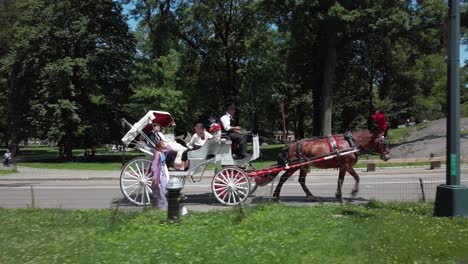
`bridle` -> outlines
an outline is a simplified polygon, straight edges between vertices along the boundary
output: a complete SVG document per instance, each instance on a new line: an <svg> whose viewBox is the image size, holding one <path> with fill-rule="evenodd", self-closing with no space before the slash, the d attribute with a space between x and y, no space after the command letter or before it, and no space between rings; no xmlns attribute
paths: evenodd
<svg viewBox="0 0 468 264"><path fill-rule="evenodd" d="M385 151L389 148L390 142L390 140L388 136L386 137L384 137L383 135L379 137L380 138L375 141L377 141L380 148L380 151L381 155L384 155L389 153L389 151Z"/></svg>
<svg viewBox="0 0 468 264"><path fill-rule="evenodd" d="M365 138L360 136L356 137L353 136L353 137L364 151L369 153L373 155L380 155L383 160L384 155L389 153L390 152L385 150L389 147L390 142L389 138L382 135L383 136L377 136L379 137L373 141L377 144L377 146L378 150L364 146L358 143ZM371 141L373 137L372 136L368 137L370 138L366 137L366 139L370 139L369 142Z"/></svg>

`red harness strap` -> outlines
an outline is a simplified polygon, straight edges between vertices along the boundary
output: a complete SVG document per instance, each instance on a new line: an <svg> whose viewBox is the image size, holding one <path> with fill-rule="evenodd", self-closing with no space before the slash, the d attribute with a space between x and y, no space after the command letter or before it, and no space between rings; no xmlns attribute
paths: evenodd
<svg viewBox="0 0 468 264"><path fill-rule="evenodd" d="M336 135L335 135L327 137L329 138L327 142L329 147L330 152L332 152L339 151L340 149L339 141Z"/></svg>
<svg viewBox="0 0 468 264"><path fill-rule="evenodd" d="M333 135L333 137L335 141L337 148L337 150L340 150L341 148L339 142L339 141L336 135Z"/></svg>

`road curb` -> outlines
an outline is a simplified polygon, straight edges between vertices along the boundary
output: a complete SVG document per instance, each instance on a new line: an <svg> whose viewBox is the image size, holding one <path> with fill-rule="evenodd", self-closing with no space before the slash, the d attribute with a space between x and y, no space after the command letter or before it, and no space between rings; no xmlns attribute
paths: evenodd
<svg viewBox="0 0 468 264"><path fill-rule="evenodd" d="M64 176L60 177L40 177L20 176L10 175L8 176L0 176L0 182L5 181L11 182L15 181L19 182L28 181L87 181L110 180L120 180L120 175L116 176L76 176L68 177ZM357 173L362 177L371 176L389 176L395 173L391 169L410 169L410 170L403 172L409 175L424 173L435 173L446 174L445 167L434 170L426 169L414 171L411 171L411 169L420 168L423 167L402 167L400 168L394 167L390 168L382 168L376 171L371 172L367 172L363 170L364 168L356 169ZM323 170L317 170L309 172L308 176L337 176L338 171L330 169L327 173ZM205 175L201 178L213 178L214 174L214 171L207 171ZM461 166L461 172L466 173L466 170L468 170L468 166ZM291 176L298 176L297 172ZM194 176L197 178L200 176Z"/></svg>

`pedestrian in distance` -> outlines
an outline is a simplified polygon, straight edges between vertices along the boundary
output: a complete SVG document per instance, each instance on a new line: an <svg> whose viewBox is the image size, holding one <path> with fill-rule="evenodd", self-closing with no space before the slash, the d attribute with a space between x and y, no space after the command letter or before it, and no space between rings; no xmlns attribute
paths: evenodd
<svg viewBox="0 0 468 264"><path fill-rule="evenodd" d="M11 152L10 152L8 148L3 156L4 158L4 160L3 165L5 166L9 166L10 162L12 158Z"/></svg>

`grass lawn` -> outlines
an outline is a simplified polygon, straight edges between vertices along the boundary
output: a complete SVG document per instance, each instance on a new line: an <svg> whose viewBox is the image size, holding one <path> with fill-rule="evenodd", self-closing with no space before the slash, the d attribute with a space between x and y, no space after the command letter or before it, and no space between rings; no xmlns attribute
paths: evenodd
<svg viewBox="0 0 468 264"><path fill-rule="evenodd" d="M58 151L56 147L38 146L32 146L21 149L21 154L16 158L29 158L31 161L21 162L17 162L18 166L30 167L34 168L57 169L84 170L121 170L121 165L122 153L116 152L117 153L106 152L104 148L98 149L98 153L92 161L87 161L85 157L82 154L84 150L76 150L76 161L70 162L62 162L57 156ZM270 145L266 146L261 146L261 157L252 163L257 168L262 168L276 164L276 157L280 150L285 145ZM136 157L144 157L140 151L125 152L125 161L127 162ZM252 147L250 143L249 147L249 151L252 152ZM214 169L214 164L207 169ZM33 160L37 158L37 162Z"/></svg>
<svg viewBox="0 0 468 264"><path fill-rule="evenodd" d="M88 160L83 155L84 150L75 150L75 161L71 162L62 162L57 156L58 151L56 147L38 146L31 146L21 149L21 154L16 158L29 158L29 160L24 162L17 162L18 166L38 168L60 169L83 170L120 170L121 166L122 154L118 152L115 153L109 152L104 148L98 148L94 160ZM261 156L252 163L255 168L260 169L276 164L277 155L285 145L283 144L278 144L274 145L264 145L260 146L261 151ZM422 124L420 125L390 130L391 139L392 143L396 143L405 139L410 130L421 129L426 125ZM414 166L429 166L428 162L418 164L410 163L406 164L398 163L391 164L391 160L387 163L378 164L377 167ZM143 157L142 153L138 151L125 152L125 160L126 162L136 157ZM252 144L248 145L249 152L252 152ZM365 164L357 164L356 167L365 167ZM215 165L210 165L207 169L214 169ZM365 155L360 159L366 159Z"/></svg>
<svg viewBox="0 0 468 264"><path fill-rule="evenodd" d="M10 170L0 170L0 176L3 175L9 175L15 173L16 173L16 171Z"/></svg>
<svg viewBox="0 0 468 264"><path fill-rule="evenodd" d="M142 213L116 213L109 210L97 211L80 211L21 209L0 209L0 249L0 263L184 263L440 263L461 263L468 260L468 218L432 218L432 204L383 204L374 202L363 205L318 205L314 207L286 206L279 204L267 204L245 209L242 215L237 208L231 210L203 213L190 213L178 224L165 224L166 213L150 209Z"/></svg>
<svg viewBox="0 0 468 264"><path fill-rule="evenodd" d="M18 166L22 166L27 167L45 169L58 169L81 170L120 170L122 167L122 163L112 162L105 163L89 162L63 162L59 163L53 162L55 163L41 162L25 162L23 163L18 163Z"/></svg>
<svg viewBox="0 0 468 264"><path fill-rule="evenodd" d="M390 138L391 144L399 144L405 142L409 134L413 131L414 131L422 129L428 125L429 124L421 123L414 126L407 127L394 129L389 129L388 134Z"/></svg>

